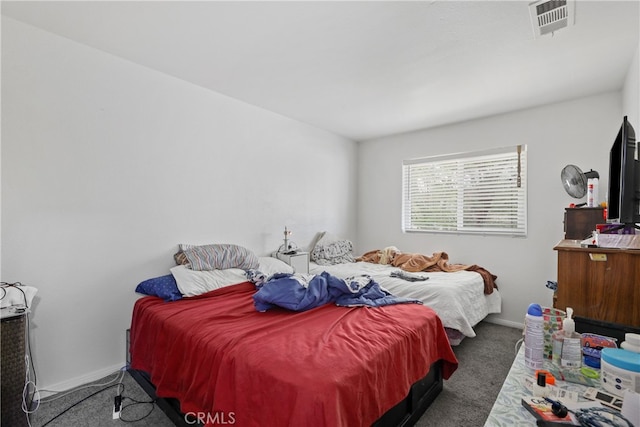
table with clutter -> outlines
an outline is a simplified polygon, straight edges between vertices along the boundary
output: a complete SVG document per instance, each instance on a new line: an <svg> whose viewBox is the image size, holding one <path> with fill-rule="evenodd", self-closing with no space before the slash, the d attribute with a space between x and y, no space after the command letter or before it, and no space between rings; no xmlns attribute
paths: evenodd
<svg viewBox="0 0 640 427"><path fill-rule="evenodd" d="M515 348L516 356L497 398L485 423L485 427L536 426L536 419L523 404L522 400L532 397L538 391L537 374L541 373L545 378L544 385L547 386L543 393L550 399L567 407L574 425L592 425L633 426L640 427L640 394L631 390L620 389L614 394L604 389L601 377L600 361L589 360L589 366L584 361L584 356L580 367L565 367L548 353L544 356L542 368L538 370L528 367L525 361L525 343ZM605 411L613 413L609 417L616 418L610 423L581 424L576 418L575 413L586 408L603 408L595 412ZM621 412L609 405L605 406L596 401L585 398L584 394L590 387L606 393L626 398ZM631 370L639 369L635 387L640 387L640 352L631 354ZM617 352L626 350L610 348L607 350ZM629 334L635 339L640 339L640 335ZM617 407L621 405L616 398ZM625 417L619 419L618 413ZM632 389L634 384L627 384ZM610 374L605 372L605 378ZM611 386L606 387L611 390Z"/></svg>

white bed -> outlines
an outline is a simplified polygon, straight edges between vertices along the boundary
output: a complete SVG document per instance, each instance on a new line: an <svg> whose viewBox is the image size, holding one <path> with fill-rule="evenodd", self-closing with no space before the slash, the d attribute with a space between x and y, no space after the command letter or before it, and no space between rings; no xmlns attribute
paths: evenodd
<svg viewBox="0 0 640 427"><path fill-rule="evenodd" d="M429 280L413 282L390 276L391 272L400 270L398 268L388 265L363 262L349 262L332 265L320 265L311 261L310 266L310 274L318 274L324 271L341 278L365 274L369 275L383 287L396 296L419 299L426 305L434 309L441 319L445 328L457 331L467 337L476 337L473 327L491 313L501 313L501 296L496 288L490 295L484 295L484 282L480 273L468 271L448 272L422 272L418 274L428 276ZM453 334L449 334L452 345L460 343Z"/></svg>

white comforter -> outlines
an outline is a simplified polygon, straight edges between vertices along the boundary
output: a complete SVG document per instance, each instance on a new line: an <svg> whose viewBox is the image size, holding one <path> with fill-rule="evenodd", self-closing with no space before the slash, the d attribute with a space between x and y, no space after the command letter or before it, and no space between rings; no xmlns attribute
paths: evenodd
<svg viewBox="0 0 640 427"><path fill-rule="evenodd" d="M429 276L429 280L412 282L397 278L390 277L390 273L400 269L388 265L376 264L364 262L348 263L332 265L319 265L312 262L310 266L310 274L319 274L324 270L330 274L344 279L351 276L365 274L369 275L380 285L394 295L401 297L418 299L431 308L439 315L445 327L458 330L468 337L476 337L473 327L490 313L499 313L501 309L501 296L496 288L491 295L484 295L484 283L481 275L475 272L463 271L450 273L446 272L422 272L417 274Z"/></svg>

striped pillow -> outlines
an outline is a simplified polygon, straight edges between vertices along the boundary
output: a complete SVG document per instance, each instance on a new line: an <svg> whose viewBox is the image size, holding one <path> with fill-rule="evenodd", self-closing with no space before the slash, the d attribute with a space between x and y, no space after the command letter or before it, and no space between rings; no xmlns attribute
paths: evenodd
<svg viewBox="0 0 640 427"><path fill-rule="evenodd" d="M182 251L191 269L199 271L208 270L236 268L246 270L258 268L259 264L258 257L250 250L241 246L230 244L208 244L210 245L196 246L181 245Z"/></svg>

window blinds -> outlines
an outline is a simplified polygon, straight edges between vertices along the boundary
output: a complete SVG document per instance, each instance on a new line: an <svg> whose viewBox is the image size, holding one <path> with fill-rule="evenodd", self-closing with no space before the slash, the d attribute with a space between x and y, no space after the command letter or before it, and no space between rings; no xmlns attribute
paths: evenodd
<svg viewBox="0 0 640 427"><path fill-rule="evenodd" d="M416 232L420 231L489 234L502 234L516 236L526 236L527 225L526 220L526 145L514 146L486 151L408 160L403 161L403 208L402 223L403 231Z"/></svg>

